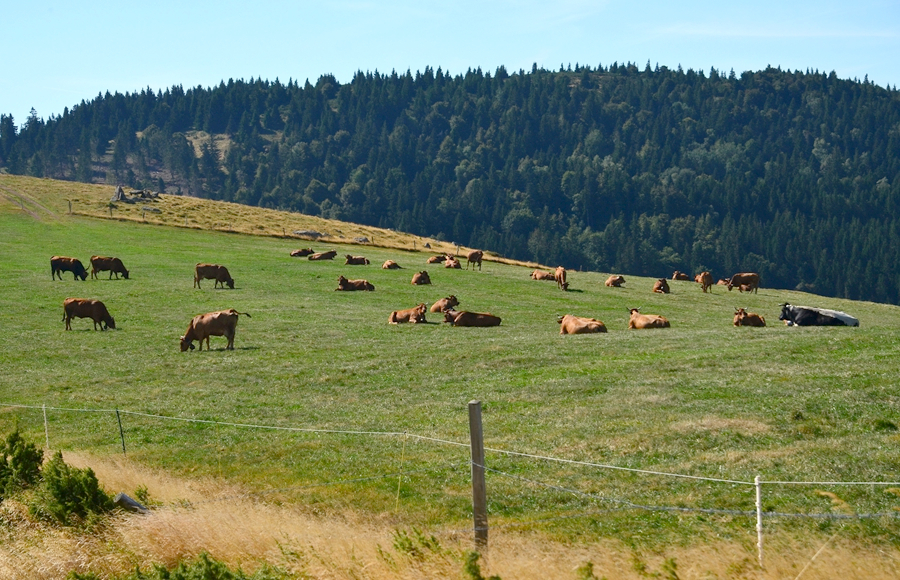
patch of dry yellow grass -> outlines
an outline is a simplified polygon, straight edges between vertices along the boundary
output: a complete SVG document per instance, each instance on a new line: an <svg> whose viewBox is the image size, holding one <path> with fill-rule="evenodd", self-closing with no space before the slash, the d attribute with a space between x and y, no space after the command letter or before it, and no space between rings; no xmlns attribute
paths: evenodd
<svg viewBox="0 0 900 580"><path fill-rule="evenodd" d="M139 200L132 203L115 203L110 209L110 201L116 189L112 186L79 183L0 174L0 207L5 211L27 211L40 205L49 211L34 211L36 219L51 217L64 217L71 211L73 215L196 229L295 239L299 248L316 244L320 247L331 243L356 244L356 238L366 238L368 245L434 254L467 254L472 248L458 247L451 243L382 228L366 226L297 213L176 195L160 195L158 199ZM506 259L490 252L485 252L485 260L532 267L542 267L538 264ZM309 237L296 235L292 232L305 230L327 234L313 242ZM24 209L18 200L24 200Z"/></svg>
<svg viewBox="0 0 900 580"><path fill-rule="evenodd" d="M281 505L247 496L241 490L214 480L186 480L142 467L123 458L100 458L67 453L66 461L78 467L91 466L106 489L131 493L143 485L155 506L149 515L118 515L99 533L80 534L30 521L21 505L6 501L0 513L0 577L14 579L62 580L69 571L93 572L103 576L130 573L137 565L146 570L153 562L170 566L203 553L249 572L266 562L301 578L328 579L373 579L467 578L462 569L466 553L472 546L467 533L430 531L439 540L440 550L421 548L417 554L393 547L396 530L404 527L394 516L362 517L357 514L316 514L297 505ZM480 562L483 575L495 574L505 579L568 580L584 576L584 564L592 563L594 578L631 579L666 577L665 560L674 560L680 579L741 578L765 580L800 577L804 579L883 579L900 577L900 552L871 548L842 541L841 537L783 538L776 530L766 537L766 569L759 569L752 530L743 539L730 541L710 538L709 543L688 547L673 547L659 553L637 553L622 543L613 541L584 545L553 543L537 533L500 528L491 530L490 550Z"/></svg>

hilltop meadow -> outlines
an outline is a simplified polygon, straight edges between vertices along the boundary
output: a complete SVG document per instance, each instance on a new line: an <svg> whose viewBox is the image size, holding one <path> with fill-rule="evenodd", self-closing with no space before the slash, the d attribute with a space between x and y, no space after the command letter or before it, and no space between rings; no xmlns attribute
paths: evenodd
<svg viewBox="0 0 900 580"><path fill-rule="evenodd" d="M309 224L302 215L173 196L108 211L113 188L0 175L0 367L0 425L97 472L107 490L143 496L156 510L149 516L117 516L98 533L84 535L31 523L12 500L0 505L0 569L7 578L63 578L71 571L112 577L157 562L168 565L204 552L248 571L266 562L294 578L464 578L464 555L472 546L467 403L479 399L483 406L491 544L481 567L503 578L785 578L892 578L900 574L900 526L894 517L831 519L823 515L892 514L900 508L900 485L763 485L763 511L820 517L767 516L764 522L766 567L757 567L753 482L898 482L900 307L766 288L753 295L670 280L671 295L651 294L653 279L628 274L625 288L605 288L606 272L569 272L570 292L528 277L534 266L488 256L481 272L426 266L425 239L337 222ZM453 328L431 312L425 325L388 325L389 312L452 295L459 297L461 309L492 313L504 319L497 328ZM194 314L229 308L252 314L239 320L234 352L213 336L211 351L180 352L178 340ZM50 280L50 255L76 256L86 265L93 254L121 257L131 279ZM783 302L843 310L860 319L860 328L787 328L777 320ZM117 330L95 331L89 319L76 319L68 333L61 320L64 297L102 299L116 321ZM236 289L193 288L193 266L199 261L227 265ZM567 313L603 320L608 334L560 336L556 317ZM669 317L671 329L628 331L628 307ZM765 316L766 328L734 328L731 315L738 306ZM333 263L289 257L290 250L306 247L339 252ZM337 276L369 279L375 292L335 292ZM598 465L726 480L714 482L602 468ZM300 227L331 233L326 240L310 241L289 235ZM370 266L344 266L343 254L365 255ZM427 269L433 285L412 287L411 276ZM398 261L403 270L381 270L386 259ZM347 244L363 234L374 244ZM117 408L127 449L123 455Z"/></svg>

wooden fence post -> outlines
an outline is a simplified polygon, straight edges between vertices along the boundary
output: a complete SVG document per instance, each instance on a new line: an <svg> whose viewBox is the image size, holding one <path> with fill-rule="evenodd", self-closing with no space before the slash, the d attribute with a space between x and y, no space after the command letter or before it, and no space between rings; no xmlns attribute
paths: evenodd
<svg viewBox="0 0 900 580"><path fill-rule="evenodd" d="M486 550L488 545L488 527L486 494L485 471L484 464L485 460L480 401L474 400L469 402L469 417L471 453L474 535L476 547L481 550Z"/></svg>
<svg viewBox="0 0 900 580"><path fill-rule="evenodd" d="M757 545L758 549L758 558L760 568L764 568L763 553L763 526L762 513L761 490L760 478L757 474L755 478L756 505L757 519L756 528L758 539Z"/></svg>
<svg viewBox="0 0 900 580"><path fill-rule="evenodd" d="M48 423L46 411L46 404L43 404L42 407L45 432L46 449L50 451L49 432Z"/></svg>

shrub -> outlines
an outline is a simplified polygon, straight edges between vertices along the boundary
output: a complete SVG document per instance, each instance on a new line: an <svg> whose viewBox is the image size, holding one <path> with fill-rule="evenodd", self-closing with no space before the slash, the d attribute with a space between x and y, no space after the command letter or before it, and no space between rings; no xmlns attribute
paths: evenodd
<svg viewBox="0 0 900 580"><path fill-rule="evenodd" d="M63 524L75 524L86 521L91 517L111 511L114 507L113 498L102 489L94 473L90 468L80 469L69 466L63 460L61 452L57 453L43 468L43 485L39 489L37 501L30 508L32 515L55 520Z"/></svg>
<svg viewBox="0 0 900 580"><path fill-rule="evenodd" d="M33 443L27 443L16 428L0 445L0 500L18 490L32 485L37 482L40 476L40 468L43 458L43 451L36 448Z"/></svg>
<svg viewBox="0 0 900 580"><path fill-rule="evenodd" d="M120 578L120 580L281 580L287 576L269 568L263 568L252 575L247 575L240 570L233 572L224 564L210 557L204 553L193 563L182 562L175 569L169 570L157 565L152 572L142 572L138 570L133 573ZM90 573L83 575L73 572L68 576L68 580L100 580L100 577Z"/></svg>

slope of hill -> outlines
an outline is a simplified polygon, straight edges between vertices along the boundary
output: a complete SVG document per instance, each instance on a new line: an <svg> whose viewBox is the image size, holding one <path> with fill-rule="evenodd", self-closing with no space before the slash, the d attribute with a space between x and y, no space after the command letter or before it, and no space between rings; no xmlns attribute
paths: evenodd
<svg viewBox="0 0 900 580"><path fill-rule="evenodd" d="M33 117L17 128L10 117L0 118L0 163L13 173L142 186L258 206L287 209L481 247L514 258L594 270L616 270L654 277L674 271L711 271L720 276L737 271L759 271L769 287L810 290L826 295L900 303L900 92L821 73L768 69L739 75L615 64L556 71L471 71L455 77L430 69L414 74L358 74L346 85L325 74L314 84L231 81L212 88L102 96L46 121Z"/></svg>
<svg viewBox="0 0 900 580"><path fill-rule="evenodd" d="M0 309L4 321L0 344L0 428L6 433L17 425L30 440L101 461L108 481L144 487L158 507L153 518L118 520L109 535L65 543L14 511L2 521L46 537L4 543L4 561L24 562L59 545L74 546L77 556L53 556L62 569L75 569L74 561L121 571L206 550L236 564L264 560L292 569L298 577L361 576L366 568L421 577L421 566L439 566L441 577L457 566L469 544L471 515L467 403L476 398L483 402L492 544L491 573L518 578L569 578L578 563L591 560L598 575L644 577L676 557L680 577L785 577L839 531L827 568L846 578L895 574L899 527L892 516L845 521L846 514L891 514L898 506L895 486L842 486L826 482L897 482L899 307L764 288L751 295L717 289L704 295L695 283L673 282L670 296L650 293L653 279L628 275L625 289L602 286L608 272L572 272L570 293L528 278L529 267L488 261L481 272L433 269L431 286L410 286L412 272L426 268L423 254L406 249L333 244L341 252L366 254L373 266L290 259L296 240L70 215L59 183L3 177L1 186L28 194L22 205L6 200L0 212ZM312 527L339 530L344 523L359 532L342 568L334 560L334 537L324 533L312 541L294 525L244 527L257 516L221 517L223 510L184 507L182 492L165 489L158 472L192 480L175 488L215 489L215 501L250 493L258 510L288 518L294 510ZM452 328L430 313L428 325L387 325L390 311L458 295L463 308L502 316L500 328ZM234 351L223 351L223 339L213 337L212 351L180 353L177 340L194 314L231 307L253 314L239 323ZM129 280L50 280L47 261L53 255L118 255L132 272ZM860 328L787 328L776 321L782 301L844 310L861 319ZM92 331L90 321L75 320L73 332L63 330L61 302L70 295L104 300L117 322L117 331ZM235 289L192 288L192 266L201 260L226 264L237 282ZM566 313L598 317L610 328L606 335L560 336L556 317ZM768 570L756 570L754 488L753 477L762 478ZM672 329L627 331L627 308L635 307L670 318ZM733 328L731 315L737 305L765 315L767 328ZM376 292L334 292L338 275L373 281ZM204 208L210 223L227 222L231 205L211 203ZM386 272L377 265L392 258L406 269ZM117 461L137 475L117 475ZM806 487L778 482L824 482ZM92 548L104 557L83 557Z"/></svg>

